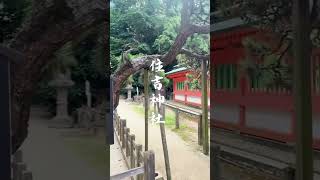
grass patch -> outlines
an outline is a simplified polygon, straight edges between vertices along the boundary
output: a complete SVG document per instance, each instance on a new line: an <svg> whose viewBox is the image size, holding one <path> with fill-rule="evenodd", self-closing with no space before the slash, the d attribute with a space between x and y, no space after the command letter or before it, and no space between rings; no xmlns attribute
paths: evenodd
<svg viewBox="0 0 320 180"><path fill-rule="evenodd" d="M193 129L185 125L182 125L178 128L180 129L172 129L172 131L176 132L184 141L188 141L187 142L192 140L190 134L193 130Z"/></svg>
<svg viewBox="0 0 320 180"><path fill-rule="evenodd" d="M174 132L178 134L184 141L189 141L191 140L190 135L190 133L194 133L194 129L191 128L184 124L180 124L180 128L178 129L175 128L175 113L174 111L170 109L166 109L165 122L165 126L170 129ZM133 111L142 116L144 116L144 107L140 105L132 105ZM149 114L151 114L153 112L153 108L152 110L149 110Z"/></svg>
<svg viewBox="0 0 320 180"><path fill-rule="evenodd" d="M108 175L107 174L107 159L108 153L106 149L104 137L102 136L82 136L80 137L64 137L64 141L67 146L81 158L85 160L90 166L97 170L97 172L104 176Z"/></svg>
<svg viewBox="0 0 320 180"><path fill-rule="evenodd" d="M171 110L167 109L166 112L165 122L165 126L172 128L176 127L175 126L175 113ZM139 105L134 105L132 104L133 111L142 116L144 116L145 111L143 106ZM153 109L149 109L149 115L151 115L153 111Z"/></svg>

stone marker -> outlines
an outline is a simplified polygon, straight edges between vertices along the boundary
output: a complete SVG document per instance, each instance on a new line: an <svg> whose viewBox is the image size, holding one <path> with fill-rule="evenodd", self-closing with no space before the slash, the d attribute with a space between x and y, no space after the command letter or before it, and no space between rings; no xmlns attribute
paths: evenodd
<svg viewBox="0 0 320 180"><path fill-rule="evenodd" d="M131 84L128 84L126 88L125 88L127 91L127 101L132 101L131 92L133 88Z"/></svg>
<svg viewBox="0 0 320 180"><path fill-rule="evenodd" d="M52 119L50 124L49 127L56 128L68 128L72 127L73 124L72 119L68 114L68 88L72 87L75 83L67 77L67 76L63 74L59 74L56 79L52 80L49 84L51 86L55 88L56 88L57 93L56 104L57 102L56 112L56 116Z"/></svg>

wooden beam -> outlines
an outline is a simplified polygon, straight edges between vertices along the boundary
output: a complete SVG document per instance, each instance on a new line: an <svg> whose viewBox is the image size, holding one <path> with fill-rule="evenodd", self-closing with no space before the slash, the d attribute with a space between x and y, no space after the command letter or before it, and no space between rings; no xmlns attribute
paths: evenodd
<svg viewBox="0 0 320 180"><path fill-rule="evenodd" d="M165 128L164 123L160 123L160 128L162 144L163 148L165 164L167 179L167 180L171 180L171 172L169 158L168 148L166 138ZM163 114L164 106L160 106L163 108L161 109L160 110L159 103L157 103L157 108L159 113L160 111L160 114ZM156 95L156 96L161 92L157 90Z"/></svg>
<svg viewBox="0 0 320 180"><path fill-rule="evenodd" d="M313 166L312 129L312 112L311 89L311 78L310 74L311 62L311 53L312 45L310 40L311 24L310 25L309 1L301 0L293 0L293 35L294 39L293 43L294 61L294 79L293 83L294 97L294 105L296 125L296 180L313 180Z"/></svg>
<svg viewBox="0 0 320 180"><path fill-rule="evenodd" d="M128 177L132 177L143 173L145 172L144 169L144 167L138 167L136 168L130 169L122 173L114 175L110 177L110 180L121 180Z"/></svg>
<svg viewBox="0 0 320 180"><path fill-rule="evenodd" d="M201 63L202 69L201 83L202 89L202 127L203 139L202 137L203 153L206 155L210 154L209 153L209 143L208 124L208 97L207 78L207 60L202 60L202 65Z"/></svg>
<svg viewBox="0 0 320 180"><path fill-rule="evenodd" d="M144 153L144 180L154 180L155 178L155 156L153 151L147 151L145 152Z"/></svg>
<svg viewBox="0 0 320 180"><path fill-rule="evenodd" d="M148 116L149 110L149 81L148 83L149 79L149 76L148 69L144 69L144 90L145 102L144 100L145 106L145 151L148 151L148 122L149 114Z"/></svg>
<svg viewBox="0 0 320 180"><path fill-rule="evenodd" d="M11 83L10 82L10 63L8 59L0 54L0 67L0 80L1 84L0 89L0 112L1 116L0 127L0 141L2 145L1 144L0 153L0 179L10 179L11 173L10 165L11 163L11 137L10 133L11 125L11 102L10 87Z"/></svg>

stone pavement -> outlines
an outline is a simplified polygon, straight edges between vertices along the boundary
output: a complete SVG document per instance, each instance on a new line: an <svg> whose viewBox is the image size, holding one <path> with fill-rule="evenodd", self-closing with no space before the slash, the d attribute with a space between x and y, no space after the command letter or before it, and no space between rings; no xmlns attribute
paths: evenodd
<svg viewBox="0 0 320 180"><path fill-rule="evenodd" d="M33 173L33 180L106 180L107 178L100 174L88 164L78 156L69 148L65 145L57 129L50 129L47 127L48 119L42 118L38 116L33 114L31 117L29 124L29 133L27 138L23 144L21 148L23 155L23 161L27 164L27 168Z"/></svg>
<svg viewBox="0 0 320 180"><path fill-rule="evenodd" d="M128 169L125 163L125 161L121 152L120 146L115 133L114 138L114 144L110 146L110 161L111 167L110 172L111 176L114 175L124 172ZM127 178L123 180L130 180L130 178Z"/></svg>

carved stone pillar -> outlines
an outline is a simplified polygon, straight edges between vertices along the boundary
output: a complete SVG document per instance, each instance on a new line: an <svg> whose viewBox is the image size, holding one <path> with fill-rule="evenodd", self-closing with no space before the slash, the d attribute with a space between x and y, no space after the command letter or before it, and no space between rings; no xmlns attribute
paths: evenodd
<svg viewBox="0 0 320 180"><path fill-rule="evenodd" d="M59 75L56 79L50 82L49 85L56 88L57 95L56 102L56 115L51 121L49 127L56 128L69 128L73 126L73 122L71 117L68 114L68 88L69 88L74 85L74 82L63 75Z"/></svg>

